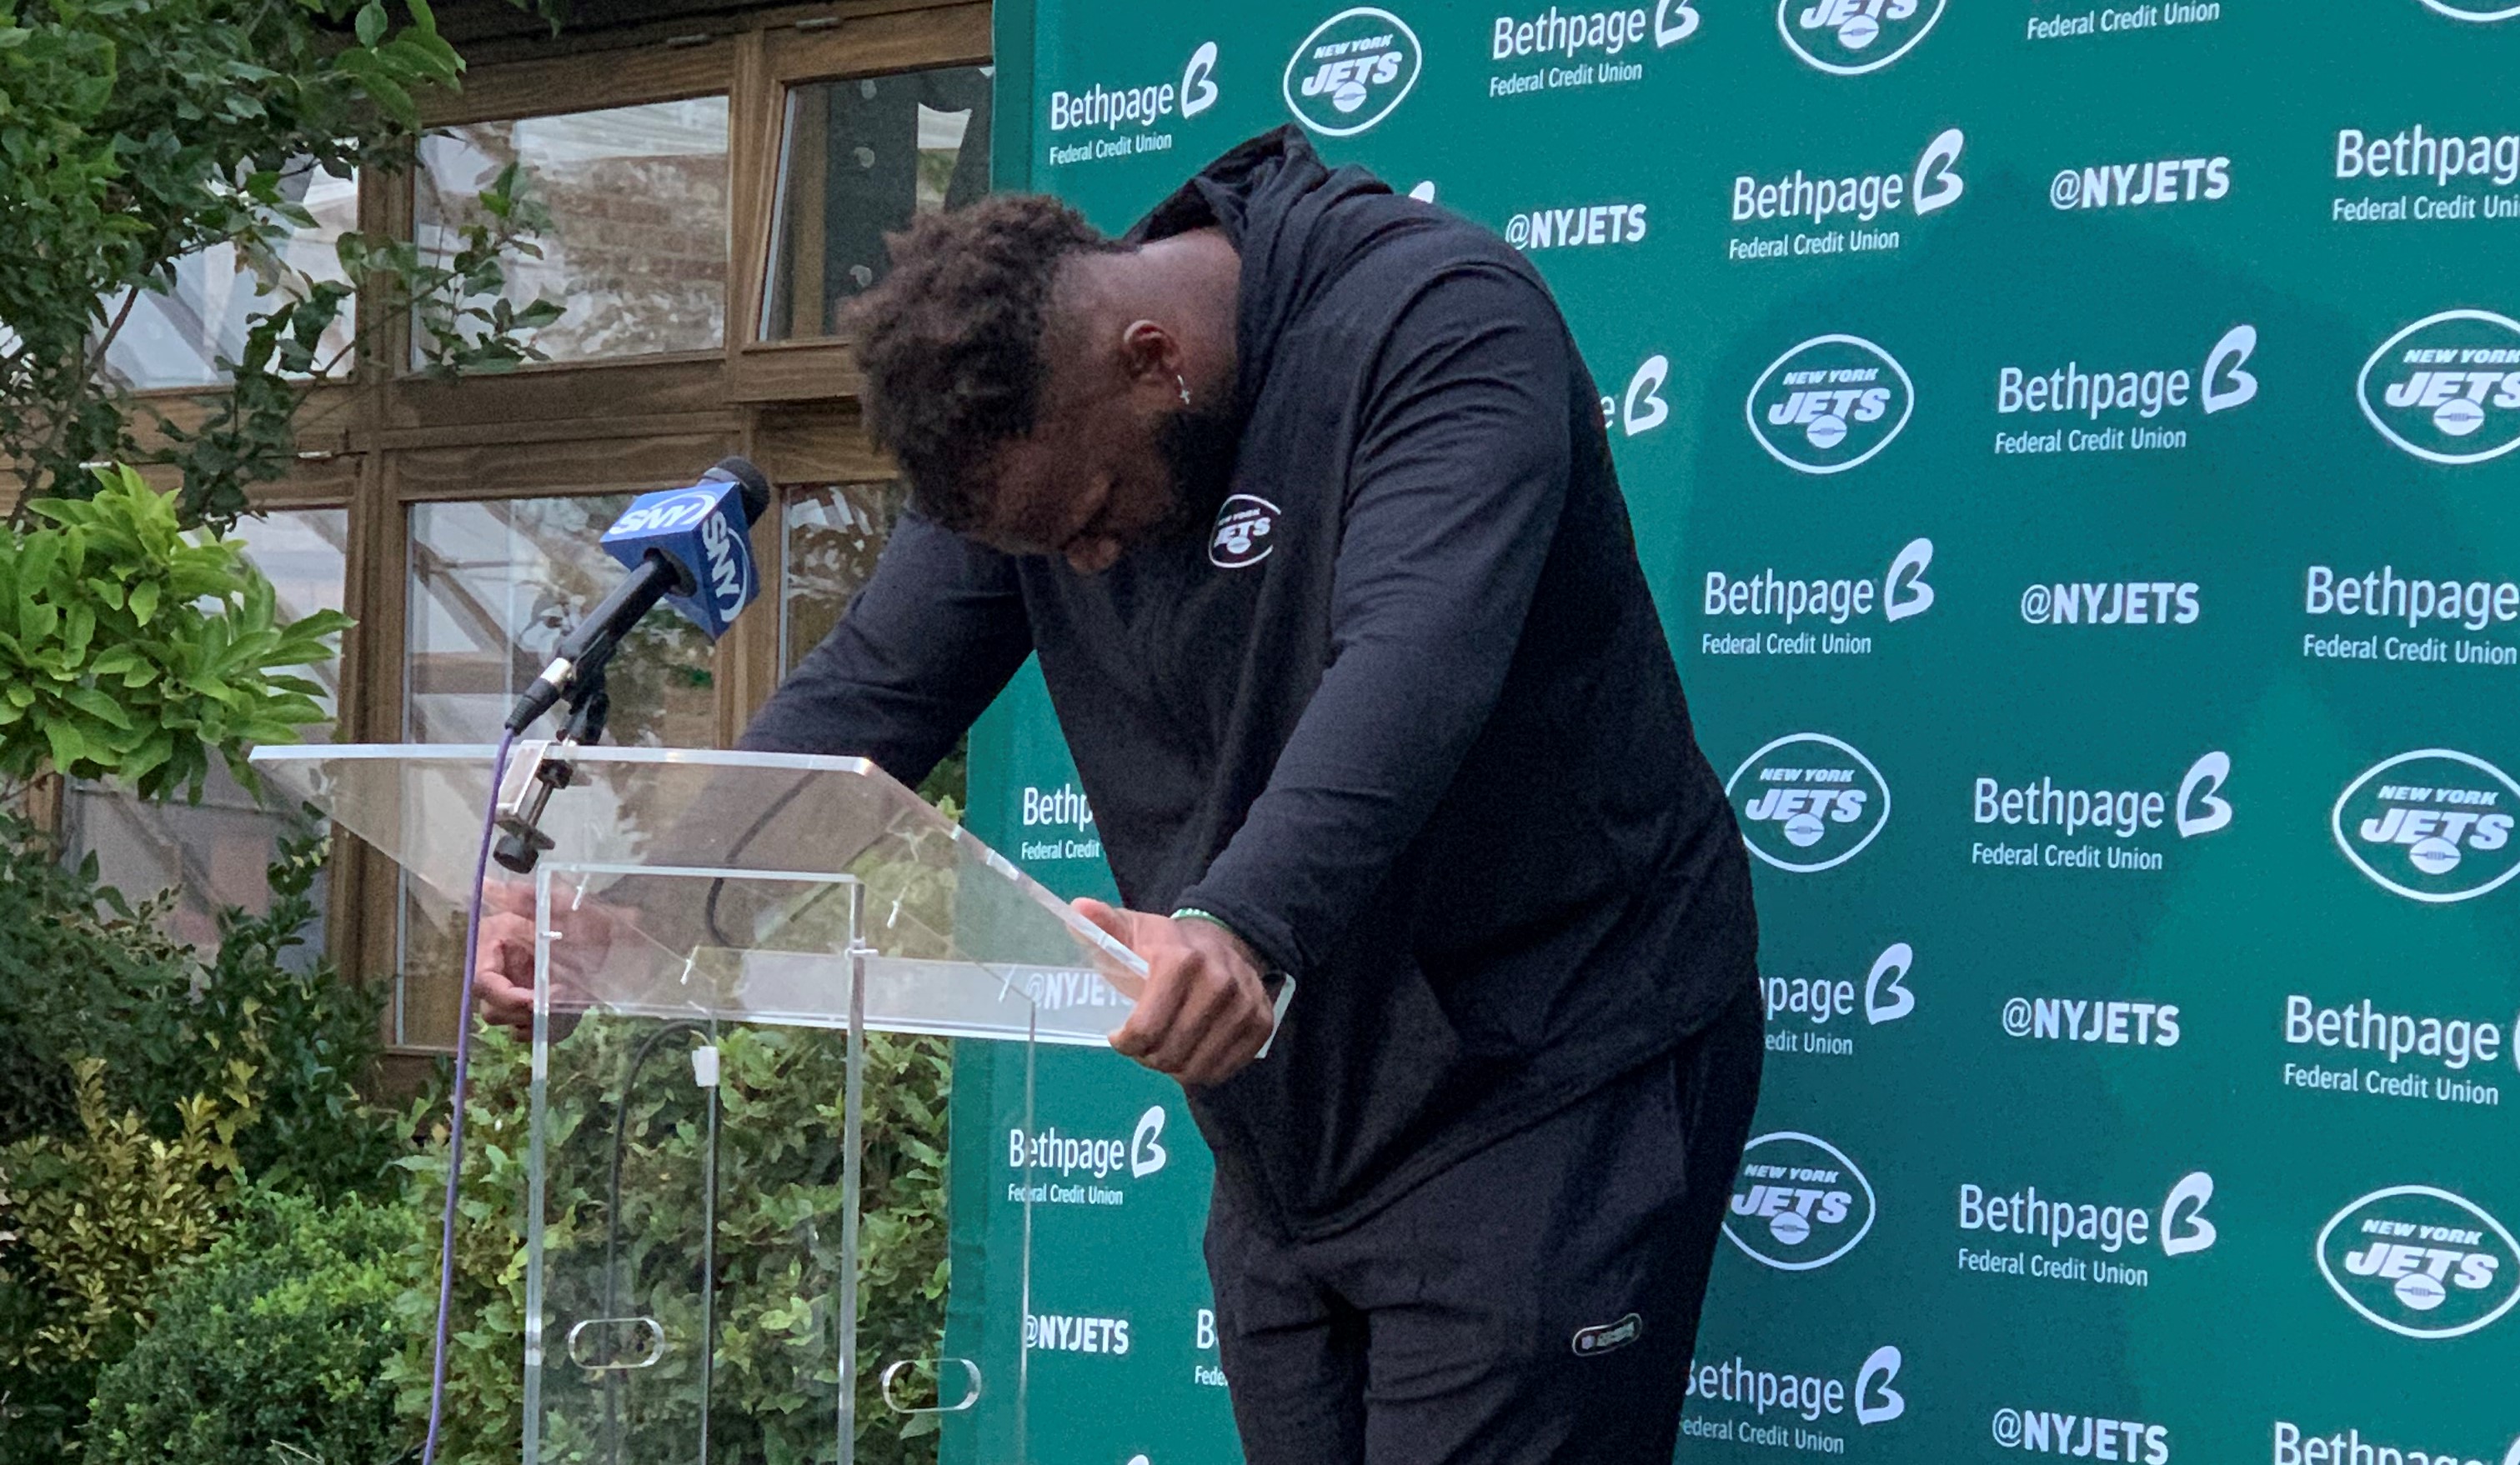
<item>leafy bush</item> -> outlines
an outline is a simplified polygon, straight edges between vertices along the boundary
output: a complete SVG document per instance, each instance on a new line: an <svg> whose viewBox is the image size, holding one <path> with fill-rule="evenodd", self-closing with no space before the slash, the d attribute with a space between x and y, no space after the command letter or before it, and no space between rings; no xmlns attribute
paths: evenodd
<svg viewBox="0 0 2520 1465"><path fill-rule="evenodd" d="M337 1465L385 1465L403 1442L382 1365L401 1346L390 1302L404 1284L400 1256L421 1220L408 1210L346 1199L325 1208L298 1197L262 1192L248 1199L234 1230L185 1270L157 1304L157 1321L131 1352L101 1375L85 1451L86 1465L267 1465L302 1459Z"/></svg>
<svg viewBox="0 0 2520 1465"><path fill-rule="evenodd" d="M94 862L64 867L28 826L0 815L0 1143L81 1132L72 1075L81 1059L99 1059L108 1108L133 1111L158 1136L176 1132L186 1101L226 1085L232 1059L253 1065L254 1116L235 1136L243 1171L260 1183L329 1195L352 1189L382 1193L393 1188L392 1161L410 1151L405 1125L363 1100L357 1089L379 1055L379 987L345 982L329 961L301 959L302 932L317 914L311 889L325 863L325 840L313 827L285 838L269 873L271 904L260 916L230 909L219 914L222 947L206 965L159 933L155 920L165 898L134 904L97 879Z"/></svg>
<svg viewBox="0 0 2520 1465"><path fill-rule="evenodd" d="M353 1086L377 1055L376 992L343 983L327 962L292 970L323 847L313 835L289 841L271 872L273 904L263 916L222 912L223 949L206 967L154 928L158 901L133 906L97 881L93 864L65 869L23 824L0 820L0 1465L60 1459L83 1418L99 1368L120 1356L143 1332L167 1268L200 1253L226 1229L232 1194L243 1177L325 1196L389 1187L393 1158L409 1152L408 1126L364 1102Z"/></svg>
<svg viewBox="0 0 2520 1465"><path fill-rule="evenodd" d="M697 1435L699 1281L693 1265L699 1233L706 1093L694 1086L690 1052L703 1037L652 1022L589 1017L554 1050L548 1135L548 1305L559 1317L652 1314L682 1346L609 1395L602 1373L568 1368L562 1328L550 1337L543 1459L603 1465L608 1431L635 1432L645 1450ZM712 1451L778 1464L831 1460L837 1338L831 1303L839 1247L843 1035L810 1028L730 1028L715 1038L721 1061ZM876 1465L935 1461L934 1416L896 1416L875 1404L877 1375L888 1359L930 1357L944 1318L947 1256L944 1134L951 1056L942 1040L870 1036L862 1248L858 1460ZM443 1459L482 1463L515 1459L520 1446L529 1049L492 1029L476 1035L457 1247L458 1288ZM434 1226L414 1242L397 1312L408 1344L394 1371L413 1429L426 1417L437 1251ZM445 1175L442 1132L429 1153L408 1162L432 1213ZM623 1149L617 1214L609 1182L615 1139ZM609 1253L615 1308L599 1307ZM650 1038L657 1040L632 1076L632 1059Z"/></svg>
<svg viewBox="0 0 2520 1465"><path fill-rule="evenodd" d="M50 844L25 823L0 813L0 1145L39 1134L64 1135L79 1132L73 1074L80 1057L101 1057L115 1104L139 1110L160 1133L174 1125L178 1101L203 1089L204 1053L189 1050L184 1025L194 968L183 950L158 931L156 902L134 906L97 881L94 862L68 868L56 861Z"/></svg>
<svg viewBox="0 0 2520 1465"><path fill-rule="evenodd" d="M25 780L45 769L72 777L118 777L147 799L183 787L198 800L213 747L248 787L255 786L244 756L252 743L296 741L298 729L325 720L320 686L286 671L331 659L326 640L351 622L329 609L283 623L272 585L249 565L243 542L180 528L174 496L155 492L128 466L98 468L99 489L93 498L38 500L26 507L49 524L0 538L0 775Z"/></svg>
<svg viewBox="0 0 2520 1465"><path fill-rule="evenodd" d="M281 841L267 876L271 904L257 916L231 907L219 913L220 947L195 980L196 999L186 1014L199 1052L235 1051L250 1045L257 1064L255 1118L236 1137L243 1171L256 1185L327 1197L356 1192L383 1198L400 1187L396 1161L412 1152L412 1121L368 1099L361 1090L381 1056L385 983L349 981L327 957L303 958L304 935L320 913L312 889L327 863L329 844L322 825L311 822Z"/></svg>
<svg viewBox="0 0 2520 1465"><path fill-rule="evenodd" d="M202 1252L217 1235L239 1172L233 1134L250 1113L250 1065L235 1062L221 1100L199 1095L179 1105L180 1127L171 1138L154 1135L137 1113L112 1111L106 1100L102 1060L85 1059L75 1069L75 1101L81 1132L76 1137L34 1136L0 1151L0 1380L26 1398L13 1417L5 1448L9 1457L34 1459L60 1449L77 1423L98 1366L126 1351L147 1323L146 1298L166 1267Z"/></svg>

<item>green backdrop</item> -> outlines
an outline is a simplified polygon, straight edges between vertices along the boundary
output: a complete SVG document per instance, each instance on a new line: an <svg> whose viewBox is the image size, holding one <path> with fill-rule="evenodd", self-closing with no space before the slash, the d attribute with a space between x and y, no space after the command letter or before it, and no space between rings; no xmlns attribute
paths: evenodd
<svg viewBox="0 0 2520 1465"><path fill-rule="evenodd" d="M2520 4L2417 0L2059 6L2007 0L1667 0L1602 13L1394 0L1388 8L1000 0L998 179L1063 195L1114 231L1233 142L1295 116L1332 161L1357 160L1526 247L1558 295L1596 377L1645 561L1711 760L1730 783L1755 861L1771 1015L1768 1083L1713 1277L1681 1457L1716 1461L1761 1450L1923 1463L2058 1453L2097 1460L2520 1464ZM1032 1129L1125 1142L1130 1165L1061 1176L1034 1209L1030 1449L1057 1465L1200 1465L1237 1459L1197 1243L1210 1170L1174 1087L1104 1053L1045 1056ZM973 824L1063 894L1109 889L1046 697L1028 675L975 738ZM1004 1054L968 1055L956 1151L965 1295L1001 1286L1019 1227Z"/></svg>

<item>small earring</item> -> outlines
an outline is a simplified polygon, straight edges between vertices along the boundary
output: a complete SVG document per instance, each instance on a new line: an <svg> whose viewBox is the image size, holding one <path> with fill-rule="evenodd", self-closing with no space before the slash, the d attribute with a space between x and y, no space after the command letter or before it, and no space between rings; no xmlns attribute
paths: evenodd
<svg viewBox="0 0 2520 1465"><path fill-rule="evenodd" d="M1177 374L1176 379L1183 405L1188 408L1192 403L1192 396L1183 377Z"/></svg>

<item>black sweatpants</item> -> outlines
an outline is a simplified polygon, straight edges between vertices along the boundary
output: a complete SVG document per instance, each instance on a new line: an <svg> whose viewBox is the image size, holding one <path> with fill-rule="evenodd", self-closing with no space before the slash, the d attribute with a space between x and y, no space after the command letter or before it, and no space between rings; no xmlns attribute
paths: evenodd
<svg viewBox="0 0 2520 1465"><path fill-rule="evenodd" d="M1353 1228L1320 1240L1286 1243L1239 1214L1220 1190L1205 1238L1224 1367L1247 1465L1669 1465L1713 1251L1754 1109L1764 1049L1764 1017L1755 990L1668 1058L1648 1064L1561 1112L1446 1170Z"/></svg>

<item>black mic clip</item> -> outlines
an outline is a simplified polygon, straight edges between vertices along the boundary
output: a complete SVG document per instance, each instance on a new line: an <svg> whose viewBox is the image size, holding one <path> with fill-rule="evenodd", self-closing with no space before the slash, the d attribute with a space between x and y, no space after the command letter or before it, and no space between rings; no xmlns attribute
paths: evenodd
<svg viewBox="0 0 2520 1465"><path fill-rule="evenodd" d="M536 748L529 792L521 792L512 806L503 807L496 822L501 832L491 856L503 867L520 875L533 871L542 853L554 847L554 842L538 825L553 793L571 785L576 768L565 754L569 748L600 743L608 716L608 690L605 674L612 649L608 644L579 663L566 690L559 696L570 709L560 739Z"/></svg>

